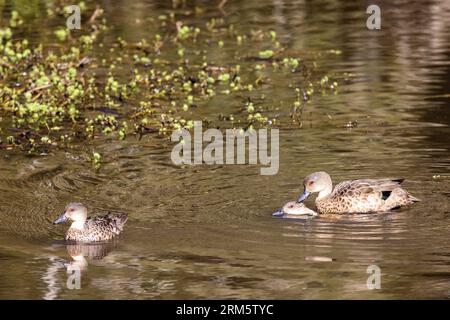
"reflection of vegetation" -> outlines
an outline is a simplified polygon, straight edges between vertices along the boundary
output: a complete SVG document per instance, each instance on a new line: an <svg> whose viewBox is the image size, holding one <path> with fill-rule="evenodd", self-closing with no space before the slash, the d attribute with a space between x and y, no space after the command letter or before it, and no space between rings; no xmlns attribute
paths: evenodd
<svg viewBox="0 0 450 320"><path fill-rule="evenodd" d="M279 119L251 98L257 95L264 96L264 88L271 84L271 76L280 73L300 84L294 87L291 116L297 122L301 114L299 110L315 92L335 92L337 84L326 75L312 82L314 76L301 58L286 53L273 30L254 30L247 34L235 29L235 25L227 25L223 19L211 19L204 27L188 25L177 20L175 12L156 18L160 32L136 43L130 43L120 37L106 50L104 41L108 28L106 20L101 18L102 10L97 8L89 20L89 32L71 31L58 27L53 32L53 43L63 43L62 46L35 44L17 36L22 30L24 18L16 11L12 12L8 24L0 29L0 50L4 53L0 60L1 87L0 98L2 121L1 133L4 137L3 146L33 152L45 150L52 146L65 146L77 140L94 139L100 135L112 135L122 140L129 134L146 134L152 132L168 134L179 128L191 128L197 107L207 108L207 102L217 96L233 96L235 100L245 94L247 102L236 112L226 109L221 111L219 118L223 126L232 127L237 124L246 128L279 124ZM212 63L209 59L207 49L216 45L220 50L232 53L244 66ZM63 6L54 5L47 8L48 19L67 13ZM82 2L81 7L83 14L88 10Z"/></svg>

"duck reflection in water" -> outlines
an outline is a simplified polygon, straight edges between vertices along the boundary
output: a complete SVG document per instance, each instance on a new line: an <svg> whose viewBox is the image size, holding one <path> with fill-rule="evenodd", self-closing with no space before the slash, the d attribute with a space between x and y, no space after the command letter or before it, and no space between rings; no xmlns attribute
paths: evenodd
<svg viewBox="0 0 450 320"><path fill-rule="evenodd" d="M87 269L88 261L99 260L103 259L106 256L114 249L119 241L119 239L115 239L107 242L89 243L84 243L74 242L66 244L66 248L68 253L72 259L72 261L65 264L68 273L74 270L83 271Z"/></svg>

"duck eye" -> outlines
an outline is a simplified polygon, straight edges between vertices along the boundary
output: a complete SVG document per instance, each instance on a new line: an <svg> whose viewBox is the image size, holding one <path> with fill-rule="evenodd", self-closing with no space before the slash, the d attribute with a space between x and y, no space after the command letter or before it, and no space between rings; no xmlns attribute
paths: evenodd
<svg viewBox="0 0 450 320"><path fill-rule="evenodd" d="M310 181L309 184L310 186L314 184L314 181Z"/></svg>
<svg viewBox="0 0 450 320"><path fill-rule="evenodd" d="M69 211L73 212L74 210L74 208L70 208Z"/></svg>

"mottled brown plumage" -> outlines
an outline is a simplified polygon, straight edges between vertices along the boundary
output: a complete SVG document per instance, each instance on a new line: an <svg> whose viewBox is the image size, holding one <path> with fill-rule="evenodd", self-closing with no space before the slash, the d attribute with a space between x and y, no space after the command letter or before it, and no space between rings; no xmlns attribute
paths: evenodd
<svg viewBox="0 0 450 320"><path fill-rule="evenodd" d="M66 206L64 214L54 222L55 224L62 223L69 219L73 221L72 225L67 232L65 239L70 241L83 242L90 242L107 241L112 239L123 231L123 227L127 220L127 214L123 213L114 214L112 213L102 216L87 218L87 210L85 206L80 203L72 203Z"/></svg>
<svg viewBox="0 0 450 320"><path fill-rule="evenodd" d="M83 242L88 242L105 241L110 240L121 233L123 231L123 227L127 219L127 214L115 214L109 213L104 216L95 217L87 219L84 224L84 228L81 230L74 228L69 228L69 229L66 235L66 240L78 241Z"/></svg>
<svg viewBox="0 0 450 320"><path fill-rule="evenodd" d="M403 180L385 179L365 179L346 181L339 183L333 191L331 177L325 172L317 172L307 176L304 180L305 191L303 195L299 200L300 202L306 199L308 195L315 192L320 192L315 201L318 213L340 214L345 213L369 213L386 211L406 205L411 204L419 200L409 194L406 190L401 187Z"/></svg>

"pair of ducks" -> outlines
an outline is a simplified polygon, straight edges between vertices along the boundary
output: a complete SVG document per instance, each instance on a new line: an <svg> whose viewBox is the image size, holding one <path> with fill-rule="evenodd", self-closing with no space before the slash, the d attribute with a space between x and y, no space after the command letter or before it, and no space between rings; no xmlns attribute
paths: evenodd
<svg viewBox="0 0 450 320"><path fill-rule="evenodd" d="M325 172L316 172L307 176L304 180L304 191L297 202L289 202L281 209L272 215L279 216L311 215L316 216L320 214L369 213L387 211L419 201L400 186L403 180L383 179L363 179L340 182L333 190L331 176ZM127 213L114 214L110 213L102 217L87 218L87 208L80 203L72 203L65 207L65 213L54 221L54 225L71 220L72 224L66 235L66 240L80 242L93 242L110 240L121 233L127 220ZM318 213L306 207L303 202L311 193L319 193L315 201Z"/></svg>
<svg viewBox="0 0 450 320"><path fill-rule="evenodd" d="M358 213L363 214L379 212L384 212L420 201L419 199L409 194L401 185L404 179L364 179L344 181L335 186L333 191L332 181L330 175L325 172L315 172L305 177L304 182L304 192L296 202L293 201L286 204L279 210L272 215L277 216L296 216L303 215L318 216L319 214L343 214L347 213L351 214ZM306 207L303 203L312 193L318 193L315 203L318 213Z"/></svg>

